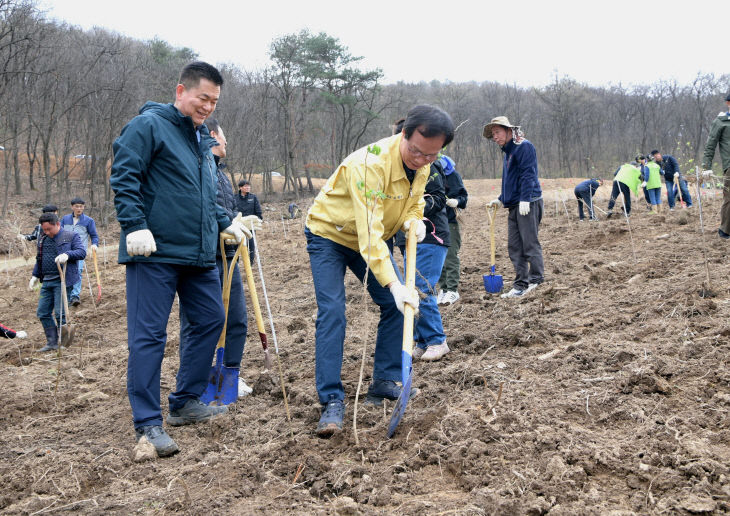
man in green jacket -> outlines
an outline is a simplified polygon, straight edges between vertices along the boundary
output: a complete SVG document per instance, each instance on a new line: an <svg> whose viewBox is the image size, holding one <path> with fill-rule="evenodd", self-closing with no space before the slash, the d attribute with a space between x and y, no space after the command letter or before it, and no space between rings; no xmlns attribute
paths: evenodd
<svg viewBox="0 0 730 516"><path fill-rule="evenodd" d="M719 144L719 149L724 177L723 178L723 203L721 209L721 223L717 234L724 239L730 238L730 92L725 98L727 109L725 112L720 112L713 122L709 134L706 144L703 159L703 168L708 172L710 171L716 148Z"/></svg>

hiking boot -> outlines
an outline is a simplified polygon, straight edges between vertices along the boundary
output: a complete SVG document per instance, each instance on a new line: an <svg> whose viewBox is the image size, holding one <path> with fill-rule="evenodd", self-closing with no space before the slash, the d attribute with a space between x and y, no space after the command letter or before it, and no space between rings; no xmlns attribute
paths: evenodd
<svg viewBox="0 0 730 516"><path fill-rule="evenodd" d="M167 423L173 426L179 426L198 423L206 421L213 417L227 412L228 408L224 405L220 406L210 406L203 403L198 399L189 399L182 408L175 410L171 410L167 417Z"/></svg>
<svg viewBox="0 0 730 516"><path fill-rule="evenodd" d="M76 306L80 305L80 299L77 297L71 297L70 302L69 300L70 305L75 307Z"/></svg>
<svg viewBox="0 0 730 516"><path fill-rule="evenodd" d="M247 385L245 381L239 376L238 381L238 398L242 398L252 393L253 389Z"/></svg>
<svg viewBox="0 0 730 516"><path fill-rule="evenodd" d="M435 361L439 360L446 354L451 351L450 350L445 340L442 344L428 346L427 350L425 352L422 356L421 359L425 361Z"/></svg>
<svg viewBox="0 0 730 516"><path fill-rule="evenodd" d="M718 229L718 236L724 239L728 239L730 238L730 234L725 233L722 229Z"/></svg>
<svg viewBox="0 0 730 516"><path fill-rule="evenodd" d="M521 289L513 288L508 292L500 295L501 298L514 298L523 296L525 293L525 289Z"/></svg>
<svg viewBox="0 0 730 516"><path fill-rule="evenodd" d="M165 431L161 426L145 426L135 429L136 439L138 442L144 435L154 447L159 457L164 457L172 455L179 451L179 447L175 442Z"/></svg>
<svg viewBox="0 0 730 516"><path fill-rule="evenodd" d="M341 432L343 427L343 421L345 409L343 400L338 400L333 393L329 397L329 401L322 406L322 412L316 430L316 434L321 437L329 437L336 433Z"/></svg>
<svg viewBox="0 0 730 516"><path fill-rule="evenodd" d="M395 382L391 380L373 379L368 389L365 403L380 407L382 404L384 399L397 400L401 393L402 387ZM416 388L412 388L410 394L409 399L413 398L420 390Z"/></svg>
<svg viewBox="0 0 730 516"><path fill-rule="evenodd" d="M412 356L413 360L417 360L421 358L425 352L427 350L426 349L416 346L413 350Z"/></svg>
<svg viewBox="0 0 730 516"><path fill-rule="evenodd" d="M57 351L58 349L58 331L57 327L53 326L54 327L44 328L44 332L46 336L47 340L46 344L38 351L42 352Z"/></svg>
<svg viewBox="0 0 730 516"><path fill-rule="evenodd" d="M460 295L455 291L449 291L444 293L444 295L442 299L442 304L448 305L452 305L460 299Z"/></svg>

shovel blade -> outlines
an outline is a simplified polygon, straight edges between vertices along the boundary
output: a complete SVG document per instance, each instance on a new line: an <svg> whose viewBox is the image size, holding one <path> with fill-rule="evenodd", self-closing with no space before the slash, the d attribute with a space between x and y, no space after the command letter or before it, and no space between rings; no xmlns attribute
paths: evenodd
<svg viewBox="0 0 730 516"><path fill-rule="evenodd" d="M498 293L502 291L503 287L503 279L501 275L494 274L495 270L495 266L491 266L491 271L489 275L483 275L483 279L485 290L489 293Z"/></svg>
<svg viewBox="0 0 730 516"><path fill-rule="evenodd" d="M238 397L238 384L239 368L222 366L224 348L219 348L216 353L216 362L211 368L209 375L209 380L205 390L200 400L207 405L227 405L235 402Z"/></svg>
<svg viewBox="0 0 730 516"><path fill-rule="evenodd" d="M397 401L390 420L387 433L387 437L389 438L393 437L400 422L405 412L411 393L412 379L412 375L409 375L407 379L402 386L401 393Z"/></svg>
<svg viewBox="0 0 730 516"><path fill-rule="evenodd" d="M66 324L61 327L61 343L66 347L70 347L73 343L75 335L75 329L73 325Z"/></svg>

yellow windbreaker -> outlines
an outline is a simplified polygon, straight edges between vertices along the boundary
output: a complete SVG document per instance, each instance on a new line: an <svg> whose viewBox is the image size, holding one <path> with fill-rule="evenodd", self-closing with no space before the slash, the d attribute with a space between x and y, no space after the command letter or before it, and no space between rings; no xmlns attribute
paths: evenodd
<svg viewBox="0 0 730 516"><path fill-rule="evenodd" d="M397 134L374 143L382 149L379 155L368 153L366 147L359 149L347 157L330 177L316 198L307 215L306 224L311 232L359 252L365 260L370 262L370 268L378 281L383 287L397 279L386 243L402 226L405 221L411 219L422 220L424 205L423 194L430 170L430 164L418 169L412 184L407 179L399 149L402 134ZM378 198L372 216L370 238L368 238L369 219L373 201L365 196L368 190L385 193L385 198Z"/></svg>

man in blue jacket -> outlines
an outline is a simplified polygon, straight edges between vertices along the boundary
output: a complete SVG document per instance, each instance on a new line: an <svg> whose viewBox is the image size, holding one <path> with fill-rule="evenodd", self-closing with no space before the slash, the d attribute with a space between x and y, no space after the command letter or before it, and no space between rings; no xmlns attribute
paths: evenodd
<svg viewBox="0 0 730 516"><path fill-rule="evenodd" d="M542 250L538 237L539 226L543 213L543 204L541 188L538 178L538 167L535 147L530 141L524 138L520 127L511 125L507 117L500 116L493 119L484 127L483 136L497 143L504 153L501 192L500 196L487 205L509 208L508 223L508 251L516 273L516 277L511 290L500 297L506 298L521 297L535 288L544 281L544 267Z"/></svg>
<svg viewBox="0 0 730 516"><path fill-rule="evenodd" d="M29 290L33 290L40 281L42 285L37 310L37 315L43 326L47 341L44 347L40 351L44 352L58 350L58 330L66 324L66 315L63 311L63 296L70 295L72 286L78 279L79 275L77 261L84 259L87 254L78 235L74 232L62 229L56 213L45 213L38 219L42 232L42 236L38 238L36 262L29 285ZM62 292L61 276L57 267L66 264L65 277L66 292Z"/></svg>
<svg viewBox="0 0 730 516"><path fill-rule="evenodd" d="M670 155L663 155L657 150L652 150L650 155L659 166L661 167L667 189L668 202L670 211L673 211L675 204L675 199L678 194L675 184L678 184L682 199L686 203L686 207L692 207L692 199L686 181L681 176L680 169L677 159Z"/></svg>
<svg viewBox="0 0 730 516"><path fill-rule="evenodd" d="M237 221L232 221L216 201L216 166L210 149L213 141L203 121L215 111L223 80L217 68L203 62L193 62L183 68L173 104L146 103L135 118L128 123L113 144L114 156L110 181L115 194L115 205L120 226L119 262L126 265L128 344L129 351L127 386L137 440L144 436L153 444L159 456L173 455L179 448L162 427L160 400L160 370L166 342L166 327L176 291L181 309L192 323L190 345L181 351L176 390L170 394L167 422L173 426L197 423L227 411L227 407L208 407L199 400L206 387L216 344L224 322L221 287L216 266L216 251L219 232L228 233L238 243L248 231Z"/></svg>
<svg viewBox="0 0 730 516"><path fill-rule="evenodd" d="M96 252L99 241L94 219L84 214L85 202L81 197L76 197L71 200L72 213L64 216L61 220L61 225L65 230L69 230L78 234L85 249L88 251L90 241L92 251ZM70 297L70 301L71 305L76 306L80 304L80 296L82 288L82 279L85 261L79 259L78 264L79 279L73 286Z"/></svg>
<svg viewBox="0 0 730 516"><path fill-rule="evenodd" d="M594 209L593 199L598 188L603 185L603 180L591 178L580 183L575 187L574 192L576 198L578 202L578 210L579 218L582 222L584 219L584 205L588 210L590 220L598 220L595 216Z"/></svg>

